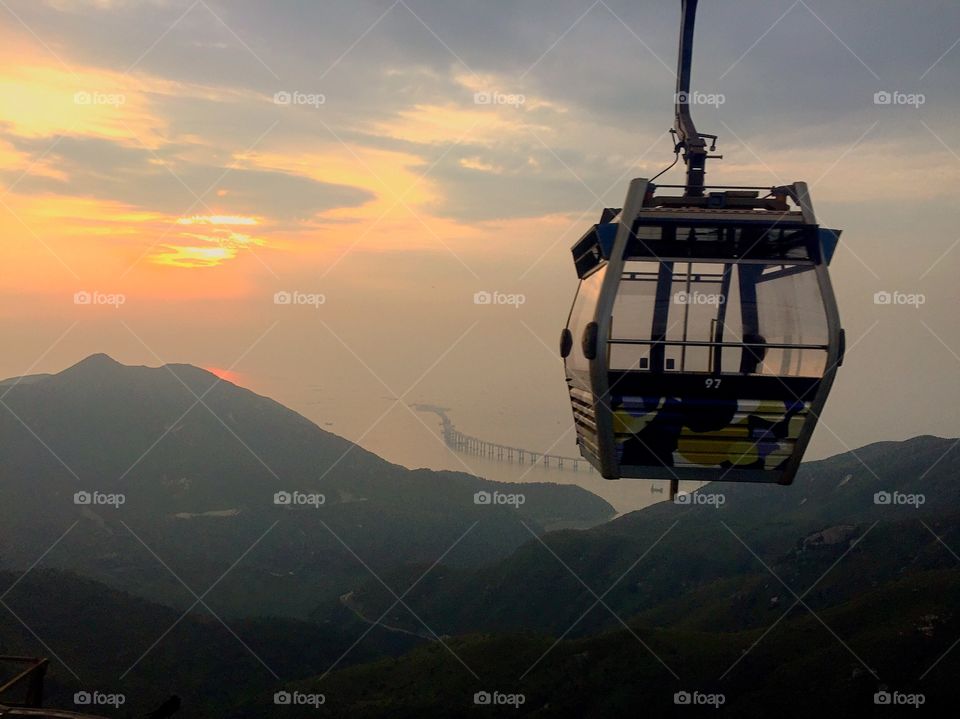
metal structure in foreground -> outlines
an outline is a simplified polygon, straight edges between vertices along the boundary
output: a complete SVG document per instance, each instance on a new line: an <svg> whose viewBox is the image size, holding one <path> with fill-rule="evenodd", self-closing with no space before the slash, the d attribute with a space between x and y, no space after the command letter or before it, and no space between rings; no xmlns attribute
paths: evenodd
<svg viewBox="0 0 960 719"><path fill-rule="evenodd" d="M11 717L34 717L38 719L103 719L98 716L48 708L43 708L44 683L49 661L45 658L14 656L0 656L0 718Z"/></svg>

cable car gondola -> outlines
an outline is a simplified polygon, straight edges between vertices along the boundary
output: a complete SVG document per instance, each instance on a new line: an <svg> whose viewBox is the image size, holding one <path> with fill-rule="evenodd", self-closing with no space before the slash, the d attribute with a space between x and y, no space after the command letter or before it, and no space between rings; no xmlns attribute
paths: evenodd
<svg viewBox="0 0 960 719"><path fill-rule="evenodd" d="M704 185L708 135L698 133L690 116L688 97L696 0L684 0L676 100L676 153L683 151L687 170L686 185L656 185L645 178L632 180L622 209L609 209L571 249L580 283L560 343L581 454L606 478L670 479L673 495L680 480L773 482L791 484L843 358L844 338L827 269L841 232L819 227L805 182L766 188Z"/></svg>

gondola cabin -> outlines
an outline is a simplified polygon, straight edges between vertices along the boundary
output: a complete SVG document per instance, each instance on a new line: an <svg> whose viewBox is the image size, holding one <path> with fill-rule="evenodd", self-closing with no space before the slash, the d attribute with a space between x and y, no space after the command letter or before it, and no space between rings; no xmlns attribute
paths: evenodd
<svg viewBox="0 0 960 719"><path fill-rule="evenodd" d="M622 210L609 210L572 248L579 286L560 342L580 451L604 477L792 483L843 356L844 337L827 269L838 241L839 231L819 228L805 183L767 189L764 196L755 188L708 188L694 195L658 194L670 186L656 187L643 178L632 181Z"/></svg>

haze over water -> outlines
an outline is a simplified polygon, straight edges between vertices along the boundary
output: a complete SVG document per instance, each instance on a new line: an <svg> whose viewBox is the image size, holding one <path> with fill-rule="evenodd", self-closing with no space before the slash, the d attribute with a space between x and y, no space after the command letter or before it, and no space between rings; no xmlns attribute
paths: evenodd
<svg viewBox="0 0 960 719"><path fill-rule="evenodd" d="M639 480L607 481L582 461L579 471L549 467L505 461L453 451L443 443L440 420L434 414L419 412L412 414L397 404L375 428L359 441L360 445L390 461L412 468L426 468L468 473L501 482L549 482L578 485L605 499L620 513L632 511L666 499L669 491L668 482ZM540 452L547 450L551 444L545 442L540 446L507 436L481 436L480 438ZM576 458L580 454L569 435L549 450L550 454ZM458 429L466 434L481 434L470 429L470 416L452 409L448 414ZM326 430L340 434L337 421L330 425L321 420L320 425ZM680 488L689 490L701 486L695 482L683 482ZM352 432L344 436L357 441ZM343 422L344 427L354 423Z"/></svg>

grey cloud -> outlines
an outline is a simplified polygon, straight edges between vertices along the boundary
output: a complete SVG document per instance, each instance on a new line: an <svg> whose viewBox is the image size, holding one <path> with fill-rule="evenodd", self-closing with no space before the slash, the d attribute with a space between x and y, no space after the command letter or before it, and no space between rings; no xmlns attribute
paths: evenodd
<svg viewBox="0 0 960 719"><path fill-rule="evenodd" d="M137 65L142 71L179 81L228 87L269 97L279 89L325 93L329 102L318 112L242 100L221 103L165 96L151 98L157 110L173 119L173 137L190 132L241 148L278 117L282 120L281 137L314 149L332 141L322 122L348 142L407 151L431 163L444 148L371 135L369 128L416 104L470 103L469 93L454 81L455 74L495 73L503 91L541 97L570 110L556 119L554 148L591 187L604 187L620 173L583 159L592 155L631 155L646 146L640 137L653 137L671 125L679 2L612 0L594 6L581 0L484 1L404 0L370 29L393 4L392 0L206 1L227 28L201 4L184 14L192 2L132 3L105 10L59 13L27 0L18 0L11 5L43 37L87 63L122 71L137 59L180 17L178 22ZM949 53L923 79L919 79L955 41L960 21L960 5L942 0L908 4L894 1L746 0L735 3L700 3L693 88L725 95L720 108L698 107L695 114L701 129L721 135L721 150L737 151L738 161L753 161L723 124L761 156L814 143L845 149L874 121L888 140L924 131L917 119L950 118L960 109L952 79L960 69L960 47ZM548 156L538 172L521 168L503 177L461 168L459 160L475 153L467 142L437 168L434 176L443 181L449 201L436 211L465 219L485 218L495 211L507 216L580 205L581 184ZM929 101L919 112L873 105L873 93L883 89L925 93ZM518 147L509 143L482 151L491 165L511 167L517 156L543 153L534 143ZM666 147L650 164L664 165L672 158ZM625 132L638 135L634 146L623 139ZM491 192L497 200L479 199L478 191Z"/></svg>
<svg viewBox="0 0 960 719"><path fill-rule="evenodd" d="M196 204L198 194L208 206L226 207L230 214L255 214L286 221L304 220L319 212L339 207L360 205L374 197L368 191L348 186L320 182L301 176L282 172L239 168L228 170L229 165L207 165L190 163L178 158L171 147L155 155L146 149L123 146L111 141L95 138L64 137L49 154L46 161L68 176L65 180L35 175L21 180L15 188L20 193L55 192L123 202L142 208L176 214L195 204L192 213L205 213L204 204ZM38 156L51 146L53 138L26 139L6 132L0 134L18 149ZM225 200L216 196L216 190L227 190ZM5 182L12 182L16 173L5 173ZM159 156L169 170L156 162Z"/></svg>

